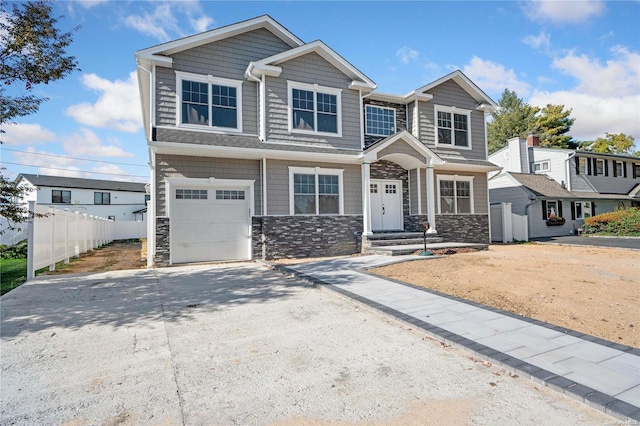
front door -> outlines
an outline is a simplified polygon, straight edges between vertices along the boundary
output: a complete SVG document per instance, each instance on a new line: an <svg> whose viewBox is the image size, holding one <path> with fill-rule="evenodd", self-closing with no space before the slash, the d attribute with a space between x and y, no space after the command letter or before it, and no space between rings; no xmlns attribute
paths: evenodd
<svg viewBox="0 0 640 426"><path fill-rule="evenodd" d="M403 230L402 193L402 182L394 180L371 180L370 185L371 214L372 226L372 231L380 231Z"/></svg>

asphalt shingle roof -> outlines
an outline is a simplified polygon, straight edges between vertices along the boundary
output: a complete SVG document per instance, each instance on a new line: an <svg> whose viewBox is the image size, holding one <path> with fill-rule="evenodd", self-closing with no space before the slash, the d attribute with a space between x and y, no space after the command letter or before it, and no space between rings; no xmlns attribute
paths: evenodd
<svg viewBox="0 0 640 426"><path fill-rule="evenodd" d="M141 192L146 192L144 183L100 180L94 179L77 178L58 176L54 176L31 174L25 174L23 173L18 176L24 178L32 184L36 186L58 187L65 188L77 188L103 190L118 191Z"/></svg>
<svg viewBox="0 0 640 426"><path fill-rule="evenodd" d="M574 195L554 180L544 174L534 174L514 173L508 173L521 184L536 195L541 197L564 198L575 198Z"/></svg>

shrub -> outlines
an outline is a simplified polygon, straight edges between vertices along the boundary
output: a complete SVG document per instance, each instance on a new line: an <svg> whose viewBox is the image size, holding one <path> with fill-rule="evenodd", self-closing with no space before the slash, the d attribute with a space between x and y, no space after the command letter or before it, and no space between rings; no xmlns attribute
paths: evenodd
<svg viewBox="0 0 640 426"><path fill-rule="evenodd" d="M585 219L583 227L585 233L590 234L596 234L598 233L621 236L640 236L640 209L636 208L630 208L630 209L608 212Z"/></svg>
<svg viewBox="0 0 640 426"><path fill-rule="evenodd" d="M5 244L0 245L0 258L5 259L19 259L27 257L27 240L25 239L15 244L10 246L4 245Z"/></svg>

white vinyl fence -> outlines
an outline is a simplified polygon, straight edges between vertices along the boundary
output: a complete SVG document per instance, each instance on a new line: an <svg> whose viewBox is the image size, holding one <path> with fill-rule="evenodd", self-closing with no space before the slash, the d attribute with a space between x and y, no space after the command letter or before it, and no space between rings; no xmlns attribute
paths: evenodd
<svg viewBox="0 0 640 426"><path fill-rule="evenodd" d="M55 270L55 263L62 261L68 264L70 257L76 257L83 253L111 242L117 239L146 238L146 226L144 222L136 222L124 221L118 222L73 211L51 207L40 206L33 202L29 202L29 210L45 217L34 217L28 224L28 246L27 279L32 279L35 275L35 271L48 266L51 271Z"/></svg>
<svg viewBox="0 0 640 426"><path fill-rule="evenodd" d="M507 243L515 241L528 241L528 216L522 216L512 213L511 208L511 203L494 204L490 206L491 236L491 240Z"/></svg>

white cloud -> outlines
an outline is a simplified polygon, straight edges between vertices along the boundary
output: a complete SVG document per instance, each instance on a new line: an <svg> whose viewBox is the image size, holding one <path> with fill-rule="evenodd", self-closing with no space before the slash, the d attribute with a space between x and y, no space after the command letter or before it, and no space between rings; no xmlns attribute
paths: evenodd
<svg viewBox="0 0 640 426"><path fill-rule="evenodd" d="M107 0L75 0L75 3L77 3L82 7L86 9L90 9L96 6L107 3L109 1Z"/></svg>
<svg viewBox="0 0 640 426"><path fill-rule="evenodd" d="M121 148L113 145L103 145L102 141L98 135L86 128L81 128L79 133L75 133L69 136L65 136L63 139L63 146L66 152L76 156L103 157L118 157L120 158L133 157L133 154L125 151Z"/></svg>
<svg viewBox="0 0 640 426"><path fill-rule="evenodd" d="M402 63L406 65L407 64L411 61L415 61L417 60L419 56L419 52L416 50L405 46L404 46L396 51L396 56L400 59Z"/></svg>
<svg viewBox="0 0 640 426"><path fill-rule="evenodd" d="M153 8L151 11L125 17L123 21L125 25L142 33L153 37L162 42L166 42L173 38L180 37L187 35L182 29L183 25L179 21L180 15L186 15L187 20L194 31L199 32L205 31L215 23L214 19L204 14L198 1L182 1L178 2L147 3Z"/></svg>
<svg viewBox="0 0 640 426"><path fill-rule="evenodd" d="M543 50L548 50L550 47L550 35L543 31L541 31L537 36L529 35L523 39L523 42L531 47L536 50L542 49Z"/></svg>
<svg viewBox="0 0 640 426"><path fill-rule="evenodd" d="M615 57L604 64L597 58L591 58L584 54L578 55L572 52L563 57L554 60L552 66L560 71L577 79L579 84L575 91L581 93L604 96L624 96L630 93L640 93L640 53L632 52L621 46L615 46L611 50Z"/></svg>
<svg viewBox="0 0 640 426"><path fill-rule="evenodd" d="M80 123L97 128L107 128L120 131L133 133L139 130L142 126L141 109L138 91L137 78L135 72L131 72L127 81L117 80L112 82L95 74L85 74L82 78L83 86L101 93L100 97L94 104L86 103L77 104L68 108L66 113Z"/></svg>
<svg viewBox="0 0 640 426"><path fill-rule="evenodd" d="M57 136L52 132L44 128L38 124L7 123L2 126L2 129L6 132L0 135L0 140L7 145L25 145L38 144L55 141Z"/></svg>
<svg viewBox="0 0 640 426"><path fill-rule="evenodd" d="M523 81L519 80L514 70L505 68L504 66L488 60L484 60L474 55L470 62L463 67L463 73L484 90L490 94L499 95L506 89L515 91L520 97L528 95L531 89L529 84Z"/></svg>
<svg viewBox="0 0 640 426"><path fill-rule="evenodd" d="M605 9L605 3L602 1L569 1L547 0L534 0L524 4L524 9L529 18L534 21L549 21L556 24L569 24L580 23L588 20L603 13Z"/></svg>
<svg viewBox="0 0 640 426"><path fill-rule="evenodd" d="M38 168L38 173L46 175L91 178L91 173L81 171L79 167L75 165L75 160L69 158L58 156L52 156L48 153L43 151L37 151L30 147L24 152L17 152L13 154L19 163L26 164ZM37 155L39 154L48 154L46 155Z"/></svg>
<svg viewBox="0 0 640 426"><path fill-rule="evenodd" d="M593 140L602 136L607 132L618 133L622 132L635 138L640 137L640 95L636 94L625 96L600 96L569 91L560 91L556 92L537 92L528 100L530 104L543 107L549 104L565 105L565 109L572 109L571 117L577 118L570 132L575 140Z"/></svg>

